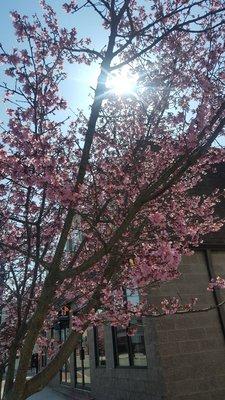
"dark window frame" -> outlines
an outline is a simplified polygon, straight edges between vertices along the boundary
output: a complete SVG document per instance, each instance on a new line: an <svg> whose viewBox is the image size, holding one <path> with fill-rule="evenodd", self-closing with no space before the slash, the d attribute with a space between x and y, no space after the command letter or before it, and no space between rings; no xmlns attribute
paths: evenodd
<svg viewBox="0 0 225 400"><path fill-rule="evenodd" d="M120 365L119 364L118 344L117 343L117 327L112 327L113 349L114 349L114 367L116 368L120 368L124 369L128 368L137 369L146 369L148 368L147 355L146 356L146 365L140 366L142 365L134 365L134 354L132 350L132 341L131 336L127 334L127 329L123 329L126 331L126 339L127 343L128 355L129 365L124 366Z"/></svg>
<svg viewBox="0 0 225 400"><path fill-rule="evenodd" d="M146 353L145 338L144 339L144 344L146 359L146 365L141 366L138 365L134 365L134 353L132 350L132 340L130 335L128 335L128 328L123 330L127 331L126 332L126 340L127 344L128 354L129 365L123 366L119 365L119 357L117 339L117 327L112 327L112 334L114 357L114 367L119 368L128 368L147 369L148 367L147 357ZM123 290L124 300L132 302L132 297L134 298L134 296L130 293L132 292L124 287ZM136 290L135 297L138 297L138 302L136 300L135 303L140 303L139 302L139 294ZM143 323L141 318L139 321L143 328ZM144 336L144 328L143 330L143 338Z"/></svg>
<svg viewBox="0 0 225 400"><path fill-rule="evenodd" d="M106 350L105 353L105 363L104 365L100 364L99 350L98 341L98 327L96 326L94 326L93 329L94 342L95 360L95 367L98 368L106 368ZM103 326L104 343L104 349L105 347L105 333L104 328Z"/></svg>
<svg viewBox="0 0 225 400"><path fill-rule="evenodd" d="M82 357L81 356L81 352L83 348L82 345L79 345L74 351L74 374L75 388L78 389L84 390L88 390L87 385L85 385L84 365L84 361ZM81 366L78 366L77 363L77 356L76 352L78 349L79 353L78 357L79 357L81 362ZM79 371L81 374L82 382L83 383L79 382L78 381L77 375Z"/></svg>
<svg viewBox="0 0 225 400"><path fill-rule="evenodd" d="M63 368L65 365L65 370L63 371L61 367L60 372L60 384L63 385L71 386L72 382L71 381L72 376L71 375L71 371L68 367L68 360L67 362L63 364ZM65 375L65 380L62 379L62 375L64 371ZM67 374L70 374L70 381L68 381L67 376Z"/></svg>
<svg viewBox="0 0 225 400"><path fill-rule="evenodd" d="M71 366L71 362L70 364L70 368L68 368L68 360L67 360L60 369L60 384L64 385L71 386L72 382L72 377ZM69 317L68 317L66 318L65 318L61 321L59 331L60 341L62 341L62 331L64 332L63 336L66 337L66 330L69 329ZM63 371L65 374L65 380L62 379L62 377ZM70 381L68 381L67 376L68 372L70 375ZM65 370L64 372L63 369L65 366Z"/></svg>
<svg viewBox="0 0 225 400"><path fill-rule="evenodd" d="M41 367L44 368L47 366L47 350L46 350L42 352L41 355Z"/></svg>
<svg viewBox="0 0 225 400"><path fill-rule="evenodd" d="M91 391L91 382L89 383L86 382L85 377L85 371L84 358L82 355L84 351L83 340L82 335L80 343L75 347L73 354L74 356L74 384L75 388L79 390L83 390L89 392ZM82 379L82 383L80 382L78 382L77 375L79 371L81 374ZM78 356L81 362L81 364L79 367L77 364L77 351L79 352ZM89 368L90 369L91 369L90 365Z"/></svg>

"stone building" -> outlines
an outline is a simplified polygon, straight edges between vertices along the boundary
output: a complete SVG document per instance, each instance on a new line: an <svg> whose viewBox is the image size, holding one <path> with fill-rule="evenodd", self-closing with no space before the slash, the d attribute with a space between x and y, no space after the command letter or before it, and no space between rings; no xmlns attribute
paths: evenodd
<svg viewBox="0 0 225 400"><path fill-rule="evenodd" d="M102 400L225 400L225 306L217 307L225 296L225 291L218 291L214 293L207 291L207 286L210 279L218 275L225 276L225 228L222 228L218 233L208 236L203 243L192 256L183 258L181 265L181 278L177 280L166 284L157 289L152 289L149 295L151 302L158 302L162 297L180 295L183 302L198 297L198 308L203 309L209 305L213 306L212 310L186 314L151 318L144 318L135 336L131 337L127 335L125 330L108 326L88 329L83 336L82 340L60 372L54 378L51 383L54 388L70 395L78 392L82 397ZM223 190L225 186L225 167L218 166L217 174L207 178L200 191L211 191L215 186ZM66 336L69 329L69 315L62 315L59 319L58 326L56 330L62 341ZM217 211L222 219L225 215L225 205L223 201L218 207Z"/></svg>

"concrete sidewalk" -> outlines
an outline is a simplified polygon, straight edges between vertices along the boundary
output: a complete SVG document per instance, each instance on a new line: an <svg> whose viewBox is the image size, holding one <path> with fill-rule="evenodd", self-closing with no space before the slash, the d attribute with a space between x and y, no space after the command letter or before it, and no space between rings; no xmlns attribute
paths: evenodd
<svg viewBox="0 0 225 400"><path fill-rule="evenodd" d="M89 395L91 394L85 393L74 393L73 390L69 391L67 387L67 390L63 392L63 388L61 388L60 392L56 391L49 387L47 387L41 391L29 397L29 400L94 400L92 396Z"/></svg>
<svg viewBox="0 0 225 400"><path fill-rule="evenodd" d="M68 400L75 399L73 400L77 400L77 398L68 396L68 397L64 395L57 392L48 387L45 388L45 389L29 397L29 400L66 400L66 397L67 397Z"/></svg>
<svg viewBox="0 0 225 400"><path fill-rule="evenodd" d="M29 396L29 400L66 400L66 396L65 396L62 394L58 393L50 388L49 389L48 387L43 390L42 391L35 394L30 397ZM75 397L74 400L76 400Z"/></svg>
<svg viewBox="0 0 225 400"><path fill-rule="evenodd" d="M76 394L73 393L73 391L69 392L68 389L64 392L66 393L56 391L51 388L47 386L46 388L39 392L29 397L29 400L94 400L92 397L84 393Z"/></svg>

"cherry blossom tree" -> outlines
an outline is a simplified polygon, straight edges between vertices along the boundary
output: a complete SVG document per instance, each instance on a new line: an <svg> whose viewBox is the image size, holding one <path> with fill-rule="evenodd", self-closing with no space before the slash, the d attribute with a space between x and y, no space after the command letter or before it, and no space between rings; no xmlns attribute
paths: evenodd
<svg viewBox="0 0 225 400"><path fill-rule="evenodd" d="M23 400L44 387L64 363L77 343L80 334L88 325L108 322L114 325L128 326L133 316L170 314L190 310L194 304L180 304L177 298L163 300L160 308L146 302L146 294L149 288L179 277L179 266L182 255L187 254L204 239L204 235L221 227L221 223L214 214L214 205L220 200L218 191L207 197L196 195L194 189L215 164L225 161L224 151L210 147L218 136L223 136L225 123L224 74L225 39L224 18L225 9L223 0L153 0L144 2L136 0L90 0L65 3L63 9L74 21L74 28L60 27L54 9L42 0L42 15L29 18L13 10L12 17L18 46L10 51L1 44L0 62L4 65L6 77L1 85L5 93L8 119L1 126L0 168L1 278L0 305L2 312L0 343L0 370L7 366L3 400ZM67 79L64 67L66 63L76 64L99 65L99 74L88 114L80 111L68 121L60 119L62 114L70 116L70 109L60 92L61 82ZM47 367L27 382L26 377L35 344L51 348L44 334L54 322L61 305L72 301L74 305L72 320L73 328L67 340L51 353ZM101 21L108 38L103 49L94 48L90 38L80 38L76 28L77 17L88 9L93 12L93 20ZM110 80L118 81L121 76L125 79L124 70L132 78L133 88L123 94L115 92ZM123 294L124 288L141 293L141 304L133 305L125 300ZM224 287L224 280L219 277L210 287ZM19 356L19 367L15 370L16 356Z"/></svg>

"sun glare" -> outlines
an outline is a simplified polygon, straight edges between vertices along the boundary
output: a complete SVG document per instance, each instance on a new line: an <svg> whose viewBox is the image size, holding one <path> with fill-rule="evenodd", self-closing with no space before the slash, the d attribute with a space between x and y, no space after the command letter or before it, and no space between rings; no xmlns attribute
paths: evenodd
<svg viewBox="0 0 225 400"><path fill-rule="evenodd" d="M120 71L109 75L107 81L107 86L108 90L118 96L121 96L129 94L133 94L135 90L137 84L138 76L136 73L132 73L128 68L125 68Z"/></svg>

